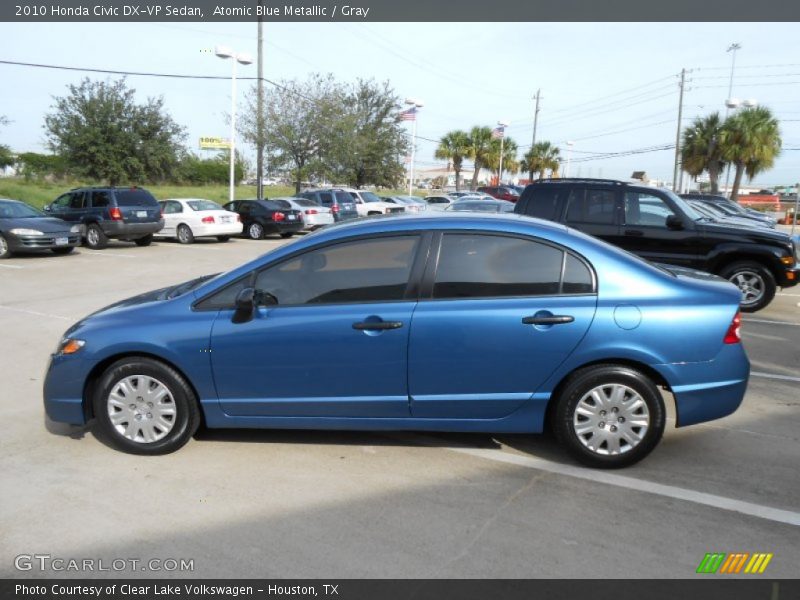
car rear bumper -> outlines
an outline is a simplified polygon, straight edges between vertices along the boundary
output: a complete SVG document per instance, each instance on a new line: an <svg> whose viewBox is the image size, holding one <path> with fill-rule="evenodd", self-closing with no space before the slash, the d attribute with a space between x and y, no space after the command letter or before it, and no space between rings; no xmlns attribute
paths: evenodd
<svg viewBox="0 0 800 600"><path fill-rule="evenodd" d="M738 409L744 397L749 379L750 365L742 344L726 344L713 361L704 362L682 363L652 366L670 383L671 390L675 399L677 418L676 426L680 427L718 419L730 415Z"/></svg>
<svg viewBox="0 0 800 600"><path fill-rule="evenodd" d="M106 236L110 238L129 239L137 239L160 231L164 225L163 219L155 222L129 223L118 221L103 221L99 224Z"/></svg>
<svg viewBox="0 0 800 600"><path fill-rule="evenodd" d="M330 214L318 214L314 215L304 215L305 224L307 228L315 228L334 223L334 217Z"/></svg>

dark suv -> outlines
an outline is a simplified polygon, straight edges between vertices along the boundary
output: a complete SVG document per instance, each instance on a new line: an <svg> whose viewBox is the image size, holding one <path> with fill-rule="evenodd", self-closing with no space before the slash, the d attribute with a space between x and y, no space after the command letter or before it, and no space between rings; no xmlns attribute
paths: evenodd
<svg viewBox="0 0 800 600"><path fill-rule="evenodd" d="M520 198L519 192L512 186L484 186L476 188L478 192L485 193L497 199L515 202Z"/></svg>
<svg viewBox="0 0 800 600"><path fill-rule="evenodd" d="M358 218L359 216L353 196L348 192L342 189L336 188L331 188L327 189L313 189L305 190L297 196L305 198L316 202L322 206L331 209L335 222Z"/></svg>
<svg viewBox="0 0 800 600"><path fill-rule="evenodd" d="M515 207L517 213L559 222L602 239L654 262L702 270L725 277L742 290L741 310L749 312L760 310L772 301L778 285L785 287L795 286L800 278L798 263L798 250L787 233L755 227L751 229L715 223L700 215L683 200L669 190L610 180L558 179L532 183L526 187Z"/></svg>
<svg viewBox="0 0 800 600"><path fill-rule="evenodd" d="M80 226L82 236L86 245L93 249L106 248L109 238L135 242L138 246L147 246L152 242L153 234L162 229L164 223L158 202L146 189L135 187L88 187L74 189L60 196L50 204L43 207L44 211L50 215Z"/></svg>

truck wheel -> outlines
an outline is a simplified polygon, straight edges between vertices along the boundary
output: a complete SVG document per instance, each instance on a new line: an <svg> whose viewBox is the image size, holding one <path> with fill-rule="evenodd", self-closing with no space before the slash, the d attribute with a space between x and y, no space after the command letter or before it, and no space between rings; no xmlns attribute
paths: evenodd
<svg viewBox="0 0 800 600"><path fill-rule="evenodd" d="M740 309L744 312L755 312L767 306L775 296L777 286L775 279L771 272L762 264L752 261L743 261L729 264L719 273L721 277L725 278L738 287L742 293L742 299L740 303Z"/></svg>
<svg viewBox="0 0 800 600"><path fill-rule="evenodd" d="M94 250L106 248L108 244L108 238L98 224L94 223L87 226L85 240L86 246Z"/></svg>

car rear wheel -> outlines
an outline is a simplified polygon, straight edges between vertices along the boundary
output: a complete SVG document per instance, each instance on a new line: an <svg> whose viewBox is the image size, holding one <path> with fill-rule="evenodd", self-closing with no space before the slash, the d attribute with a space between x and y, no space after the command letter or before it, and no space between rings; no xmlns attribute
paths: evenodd
<svg viewBox="0 0 800 600"><path fill-rule="evenodd" d="M158 361L143 357L129 357L112 364L103 374L96 386L93 401L94 412L102 436L117 449L134 454L158 455L175 451L186 444L199 427L200 413L194 392L184 378L172 368Z"/></svg>
<svg viewBox="0 0 800 600"><path fill-rule="evenodd" d="M59 255L64 255L69 254L74 251L74 247L66 247L64 248L51 248L51 250L54 254Z"/></svg>
<svg viewBox="0 0 800 600"><path fill-rule="evenodd" d="M248 235L251 239L258 240L263 239L264 235L264 230L263 226L258 223L251 223L248 227L247 231Z"/></svg>
<svg viewBox="0 0 800 600"><path fill-rule="evenodd" d="M224 235L220 236L217 236L217 240L222 243L227 242L230 240L230 236Z"/></svg>
<svg viewBox="0 0 800 600"><path fill-rule="evenodd" d="M280 237L286 239L291 238L294 234L294 232L283 232L285 233L280 233Z"/></svg>
<svg viewBox="0 0 800 600"><path fill-rule="evenodd" d="M743 261L734 263L726 267L720 272L720 276L728 280L739 288L742 293L740 307L743 312L755 312L767 306L772 300L776 292L777 286L774 276L765 266L753 261Z"/></svg>
<svg viewBox="0 0 800 600"><path fill-rule="evenodd" d="M641 460L653 450L662 437L666 421L664 404L657 387L645 374L627 366L607 364L588 367L575 372L568 380L557 399L553 427L557 438L572 456L587 466L602 468L618 468L631 465Z"/></svg>
<svg viewBox="0 0 800 600"><path fill-rule="evenodd" d="M139 238L134 241L137 246L144 247L149 246L152 242L154 238L153 234L150 234L143 237Z"/></svg>
<svg viewBox="0 0 800 600"><path fill-rule="evenodd" d="M85 241L87 247L94 250L106 248L108 244L108 238L98 224L89 224L86 230Z"/></svg>
<svg viewBox="0 0 800 600"><path fill-rule="evenodd" d="M181 224L177 227L176 234L178 241L182 244L191 244L194 240L194 236L192 231L190 227L184 224Z"/></svg>
<svg viewBox="0 0 800 600"><path fill-rule="evenodd" d="M8 242L2 234L0 234L0 259L9 258L12 254L9 248Z"/></svg>

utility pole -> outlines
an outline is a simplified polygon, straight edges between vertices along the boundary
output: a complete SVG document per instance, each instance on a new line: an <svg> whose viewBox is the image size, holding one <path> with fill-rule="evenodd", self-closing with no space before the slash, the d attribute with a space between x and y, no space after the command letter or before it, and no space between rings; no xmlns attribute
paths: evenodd
<svg viewBox="0 0 800 600"><path fill-rule="evenodd" d="M536 142L536 138L538 118L538 114L540 110L540 89L538 89L534 98L535 102L534 118L533 127L532 142L531 147L533 148Z"/></svg>
<svg viewBox="0 0 800 600"><path fill-rule="evenodd" d="M256 173L257 183L257 199L263 199L264 157L264 117L263 104L264 100L263 77L263 20L261 14L263 10L259 12L257 25L258 29L257 62L257 74L258 78L257 85L257 143L256 147L257 157L257 169ZM263 6L264 0L259 0L259 6Z"/></svg>
<svg viewBox="0 0 800 600"><path fill-rule="evenodd" d="M679 99L678 116L676 136L675 153L672 190L675 194L679 193L678 187L678 176L680 160L680 147L682 124L682 115L684 92L686 68L683 68L681 72Z"/></svg>

